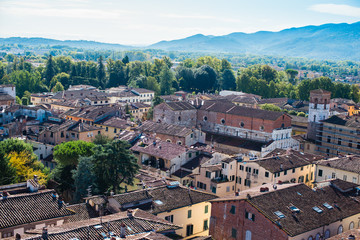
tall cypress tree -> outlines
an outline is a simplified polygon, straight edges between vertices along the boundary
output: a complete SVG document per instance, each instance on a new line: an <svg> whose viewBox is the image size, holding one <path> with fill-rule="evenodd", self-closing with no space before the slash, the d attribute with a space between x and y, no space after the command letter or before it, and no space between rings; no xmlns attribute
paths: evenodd
<svg viewBox="0 0 360 240"><path fill-rule="evenodd" d="M47 85L49 85L51 80L52 80L52 79L56 74L55 62L54 61L52 57L52 55L50 55L47 61L45 71L45 77Z"/></svg>
<svg viewBox="0 0 360 240"><path fill-rule="evenodd" d="M97 75L98 81L101 88L104 89L106 85L106 78L105 67L103 62L103 58L101 55L98 60L98 64Z"/></svg>

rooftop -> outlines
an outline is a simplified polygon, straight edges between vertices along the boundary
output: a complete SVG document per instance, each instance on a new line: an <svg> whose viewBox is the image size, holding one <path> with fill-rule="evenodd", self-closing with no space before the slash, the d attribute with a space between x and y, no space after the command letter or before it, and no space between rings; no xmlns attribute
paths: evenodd
<svg viewBox="0 0 360 240"><path fill-rule="evenodd" d="M245 200L257 209L267 218L275 224L280 227L291 236L295 236L330 224L360 213L359 203L360 197L355 195L356 189L345 193L340 191L331 184L320 189L311 189L303 184L299 184L289 185L285 188L263 193L256 195L250 195L250 197L238 197L217 199L216 201L239 200ZM294 206L300 210L298 213L294 212L288 207ZM281 218L274 213L280 211L285 216ZM317 210L313 209L317 206Z"/></svg>
<svg viewBox="0 0 360 240"><path fill-rule="evenodd" d="M171 188L167 186L162 186L158 187L139 190L127 193L116 195L113 197L122 205L130 203L139 204L135 206L154 214L165 212L199 203L208 201L217 198L215 195L195 190L181 186ZM151 204L146 204L141 206L138 202L141 200L147 200L147 199L151 200Z"/></svg>
<svg viewBox="0 0 360 240"><path fill-rule="evenodd" d="M323 89L317 89L316 90L312 90L311 89L310 94L312 93L319 94L331 94L331 92L329 91L327 91Z"/></svg>
<svg viewBox="0 0 360 240"><path fill-rule="evenodd" d="M102 106L86 106L88 107L84 107L67 111L64 115L72 117L95 120L100 117L112 113L120 111L118 107Z"/></svg>
<svg viewBox="0 0 360 240"><path fill-rule="evenodd" d="M322 122L327 123L344 126L354 128L360 128L360 121L359 117L355 116L351 117L345 116L341 116L337 115L335 116L331 116L331 117L327 119L322 121Z"/></svg>
<svg viewBox="0 0 360 240"><path fill-rule="evenodd" d="M73 215L76 213L66 208L67 207L63 204L60 208L57 200L53 200L52 195L56 191L50 190L45 190L40 192L23 194L14 195L10 195L7 199L0 200L0 208L1 212L0 225L0 229L2 229L19 225L41 221L56 218Z"/></svg>
<svg viewBox="0 0 360 240"><path fill-rule="evenodd" d="M54 94L51 98L52 99L59 100L64 99L71 100L89 98L101 98L109 96L106 93L95 90L67 90L65 91L60 91Z"/></svg>
<svg viewBox="0 0 360 240"><path fill-rule="evenodd" d="M143 153L160 158L166 159L167 160L171 160L187 152L187 148L185 146L159 140L153 141L150 139L146 139L146 138L141 141L139 141L136 145L131 148L132 151L135 151Z"/></svg>
<svg viewBox="0 0 360 240"><path fill-rule="evenodd" d="M106 118L103 120L97 122L96 124L99 124L105 126L113 127L123 129L125 129L134 125L135 124L131 122L124 119L122 119L118 117L112 116L114 117Z"/></svg>
<svg viewBox="0 0 360 240"><path fill-rule="evenodd" d="M184 137L185 137L192 133L192 129L173 124L159 123L158 123L151 121L146 121L142 123L142 125L137 128L139 131L147 133L156 133L173 136Z"/></svg>
<svg viewBox="0 0 360 240"><path fill-rule="evenodd" d="M331 158L329 159L317 161L316 164L337 169L340 169L346 171L353 172L359 174L360 174L360 155L347 155L349 156Z"/></svg>
<svg viewBox="0 0 360 240"><path fill-rule="evenodd" d="M217 112L236 115L247 117L263 119L275 121L279 118L285 114L282 112L268 111L259 109L240 106L235 105L231 102L223 101L205 101L204 105L201 106L200 109L201 110L213 112Z"/></svg>
<svg viewBox="0 0 360 240"><path fill-rule="evenodd" d="M267 155L268 157L260 159L254 161L267 170L273 173L280 172L287 170L312 164L316 161L323 158L323 156L306 153L301 152L293 150L291 150L287 152L279 154L276 154L276 148L272 153L272 157L271 155L270 157L271 153Z"/></svg>
<svg viewBox="0 0 360 240"><path fill-rule="evenodd" d="M157 233L172 231L179 229L180 227L139 209L137 209L132 212L132 216L128 216L126 212L122 212L100 217L102 218L95 218L84 221L74 222L51 228L48 229L48 236L50 240L77 239L103 239L107 237L115 236L120 237L121 229L122 225L125 224L125 229L126 239L167 239L167 238ZM27 235L24 239L42 239L41 234L42 229L31 230L31 233L38 235Z"/></svg>
<svg viewBox="0 0 360 240"><path fill-rule="evenodd" d="M179 101L177 102L166 102L161 104L166 105L169 107L174 111L190 110L194 110L196 108L188 102L185 102Z"/></svg>

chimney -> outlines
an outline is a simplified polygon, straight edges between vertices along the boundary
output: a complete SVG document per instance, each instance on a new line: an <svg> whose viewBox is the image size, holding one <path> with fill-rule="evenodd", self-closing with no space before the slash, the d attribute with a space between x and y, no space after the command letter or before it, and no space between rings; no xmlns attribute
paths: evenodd
<svg viewBox="0 0 360 240"><path fill-rule="evenodd" d="M37 175L33 175L35 176L33 177L35 182L38 183L38 176Z"/></svg>
<svg viewBox="0 0 360 240"><path fill-rule="evenodd" d="M133 218L133 211L130 209L127 210L127 215L129 218Z"/></svg>
<svg viewBox="0 0 360 240"><path fill-rule="evenodd" d="M46 227L44 227L42 231L42 239L44 240L48 240L48 231Z"/></svg>
<svg viewBox="0 0 360 240"><path fill-rule="evenodd" d="M59 197L58 200L58 205L59 209L61 209L63 205L63 202L61 197Z"/></svg>
<svg viewBox="0 0 360 240"><path fill-rule="evenodd" d="M124 223L122 223L120 229L120 238L126 238L126 233L125 230L126 232L126 227Z"/></svg>

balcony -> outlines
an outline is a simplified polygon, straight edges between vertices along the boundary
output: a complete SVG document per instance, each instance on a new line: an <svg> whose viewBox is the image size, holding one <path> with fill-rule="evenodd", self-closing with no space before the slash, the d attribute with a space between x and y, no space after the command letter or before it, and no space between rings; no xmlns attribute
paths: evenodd
<svg viewBox="0 0 360 240"><path fill-rule="evenodd" d="M214 183L220 183L229 182L229 181L227 177L216 177L218 178L213 178L210 180Z"/></svg>

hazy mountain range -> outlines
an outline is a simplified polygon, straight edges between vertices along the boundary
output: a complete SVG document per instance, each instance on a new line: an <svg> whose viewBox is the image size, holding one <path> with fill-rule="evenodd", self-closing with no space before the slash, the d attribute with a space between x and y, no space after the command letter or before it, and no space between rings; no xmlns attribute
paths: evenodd
<svg viewBox="0 0 360 240"><path fill-rule="evenodd" d="M340 23L342 24L326 24L318 26L309 26L287 29L277 32L262 31L250 34L237 32L221 36L207 36L199 34L182 39L167 41L162 41L149 46L144 47L144 49L160 49L170 51L213 52L246 53L264 55L272 55L313 58L318 59L351 60L360 60L360 21L352 24ZM62 41L50 39L38 38L0 38L0 44L5 44L14 43L26 45L65 45L75 47L94 49L139 49L139 47L125 46L126 45L104 43L89 41Z"/></svg>

